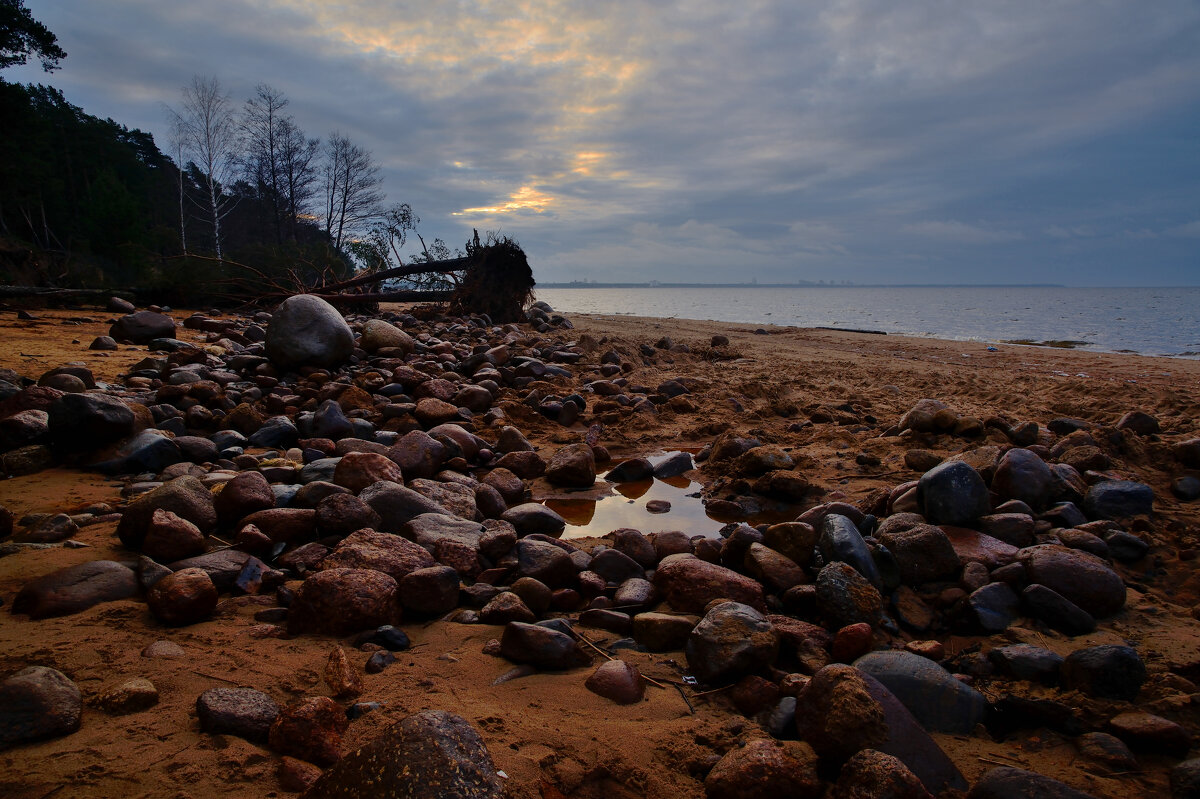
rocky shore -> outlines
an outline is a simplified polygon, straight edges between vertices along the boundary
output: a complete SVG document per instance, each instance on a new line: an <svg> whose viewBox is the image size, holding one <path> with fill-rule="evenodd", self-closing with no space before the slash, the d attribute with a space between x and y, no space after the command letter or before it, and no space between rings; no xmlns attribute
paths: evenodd
<svg viewBox="0 0 1200 799"><path fill-rule="evenodd" d="M1192 760L1200 663L1196 554L1200 533L1200 362L671 320L563 317L541 303L518 325L402 307L346 318L316 297L294 297L269 314L181 313L162 308L6 313L0 389L0 675L0 790L11 796L370 795L560 797L1200 796L1200 759ZM668 507L652 529L589 530L583 538L544 499L596 497L680 475L698 482L711 527L676 525Z"/></svg>

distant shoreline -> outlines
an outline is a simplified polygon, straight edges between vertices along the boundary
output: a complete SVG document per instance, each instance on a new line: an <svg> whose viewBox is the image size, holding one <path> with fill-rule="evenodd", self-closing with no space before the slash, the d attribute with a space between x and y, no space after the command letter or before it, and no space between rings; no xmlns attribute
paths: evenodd
<svg viewBox="0 0 1200 799"><path fill-rule="evenodd" d="M647 282L611 283L573 281L571 282L552 282L538 283L534 288L555 289L617 289L640 288L665 289L686 288L759 288L768 289L791 288L814 288L819 289L842 288L1067 288L1065 284L1042 283L1026 284L892 284L818 283L805 282L785 283L669 283L654 281Z"/></svg>

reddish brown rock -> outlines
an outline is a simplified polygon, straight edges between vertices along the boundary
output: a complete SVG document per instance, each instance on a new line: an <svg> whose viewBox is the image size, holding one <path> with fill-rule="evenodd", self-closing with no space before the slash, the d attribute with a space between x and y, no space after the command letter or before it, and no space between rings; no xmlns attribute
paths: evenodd
<svg viewBox="0 0 1200 799"><path fill-rule="evenodd" d="M316 573L305 580L289 609L287 630L292 633L314 632L337 636L347 635L365 629L399 623L401 615L397 583L392 577L382 572L369 569L334 568Z"/></svg>
<svg viewBox="0 0 1200 799"><path fill-rule="evenodd" d="M255 471L241 472L222 487L213 500L218 519L224 525L231 525L253 513L275 507L276 498L269 483L262 473Z"/></svg>
<svg viewBox="0 0 1200 799"><path fill-rule="evenodd" d="M386 574L398 581L409 573L435 565L435 560L426 549L415 543L399 536L363 528L344 538L320 564L320 569L372 569Z"/></svg>
<svg viewBox="0 0 1200 799"><path fill-rule="evenodd" d="M354 698L360 696L363 691L363 682L361 677L349 662L345 652L342 647L336 646L330 652L324 672L324 679L329 686L334 696L338 698Z"/></svg>
<svg viewBox="0 0 1200 799"><path fill-rule="evenodd" d="M316 529L316 510L301 508L271 508L253 513L243 518L240 525L253 525L274 542L286 542L314 537Z"/></svg>
<svg viewBox="0 0 1200 799"><path fill-rule="evenodd" d="M797 698L796 715L797 731L800 739L808 742L820 756L833 762L843 762L862 749L875 748L888 740L888 729L883 709L872 696L860 672L849 665L835 664L821 669Z"/></svg>
<svg viewBox="0 0 1200 799"><path fill-rule="evenodd" d="M704 785L707 799L810 799L822 796L823 786L816 770L816 758L808 745L784 744L765 739L755 739L726 753L707 775Z"/></svg>
<svg viewBox="0 0 1200 799"><path fill-rule="evenodd" d="M403 477L400 466L387 457L376 453L366 452L351 452L342 457L335 469L332 482L345 487L356 493L377 482L384 481L395 483L403 483Z"/></svg>
<svg viewBox="0 0 1200 799"><path fill-rule="evenodd" d="M322 769L312 764L286 755L281 758L278 771L278 775L281 787L286 791L299 793L305 791L313 785L322 774Z"/></svg>
<svg viewBox="0 0 1200 799"><path fill-rule="evenodd" d="M567 445L554 454L546 468L546 478L551 484L564 487L589 488L594 484L596 476L596 467L592 448L585 443Z"/></svg>
<svg viewBox="0 0 1200 799"><path fill-rule="evenodd" d="M25 584L12 602L11 612L15 614L28 614L33 620L74 614L100 603L135 597L139 591L137 576L133 570L117 562L101 560L88 562L64 568L36 578Z"/></svg>
<svg viewBox="0 0 1200 799"><path fill-rule="evenodd" d="M167 510L159 509L152 514L142 546L142 553L160 563L169 563L201 554L207 549L204 536L196 525Z"/></svg>
<svg viewBox="0 0 1200 799"><path fill-rule="evenodd" d="M147 592L146 599L151 612L162 623L173 626L182 626L202 621L210 617L217 604L218 593L208 573L201 568L190 568L174 572L157 581Z"/></svg>
<svg viewBox="0 0 1200 799"><path fill-rule="evenodd" d="M278 752L323 765L328 765L339 760L342 737L349 725L345 712L333 700L326 697L314 697L301 700L283 709L270 727L269 740L270 747Z"/></svg>
<svg viewBox="0 0 1200 799"><path fill-rule="evenodd" d="M756 581L724 567L686 555L674 555L662 560L655 572L654 583L674 610L691 613L700 613L713 599L727 599L742 603L761 611L766 611L762 586Z"/></svg>
<svg viewBox="0 0 1200 799"><path fill-rule="evenodd" d="M832 799L933 799L920 780L904 763L897 758L873 749L864 749L853 756L843 765L833 792Z"/></svg>
<svg viewBox="0 0 1200 799"><path fill-rule="evenodd" d="M117 535L125 546L132 549L140 549L152 516L156 510L168 510L196 525L202 533L212 532L217 522L217 516L212 495L200 480L190 475L185 475L172 480L153 490L136 498L124 511L117 528Z"/></svg>
<svg viewBox="0 0 1200 799"><path fill-rule="evenodd" d="M618 659L604 662L585 682L585 686L591 691L618 704L633 704L642 700L644 693L644 685L637 667Z"/></svg>

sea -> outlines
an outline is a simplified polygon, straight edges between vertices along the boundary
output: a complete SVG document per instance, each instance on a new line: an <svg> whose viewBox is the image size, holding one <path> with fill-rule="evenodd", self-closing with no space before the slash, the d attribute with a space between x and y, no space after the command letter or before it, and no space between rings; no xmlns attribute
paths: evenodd
<svg viewBox="0 0 1200 799"><path fill-rule="evenodd" d="M1200 287L1164 288L1111 288L1040 286L938 287L740 286L736 287L535 288L535 295L559 312L689 319L768 325L841 328L941 339L1001 343L1073 342L1076 349L1200 359Z"/></svg>

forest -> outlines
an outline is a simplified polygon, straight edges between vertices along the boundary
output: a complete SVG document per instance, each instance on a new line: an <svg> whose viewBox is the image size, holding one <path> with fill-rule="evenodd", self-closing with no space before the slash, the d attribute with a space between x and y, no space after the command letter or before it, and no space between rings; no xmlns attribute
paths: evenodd
<svg viewBox="0 0 1200 799"><path fill-rule="evenodd" d="M196 76L165 111L170 129L165 154L152 134L88 114L50 85L0 82L0 118L6 121L0 141L0 284L71 288L118 288L148 293L161 302L235 302L273 291L291 291L401 264L411 236L420 243L409 263L459 256L438 238L426 244L417 231L418 217L408 203L388 203L379 166L372 154L335 130L322 140L308 135L287 111L288 97L271 86L260 85L239 106L216 77ZM49 74L67 54L17 0L0 0L0 69L37 57Z"/></svg>

